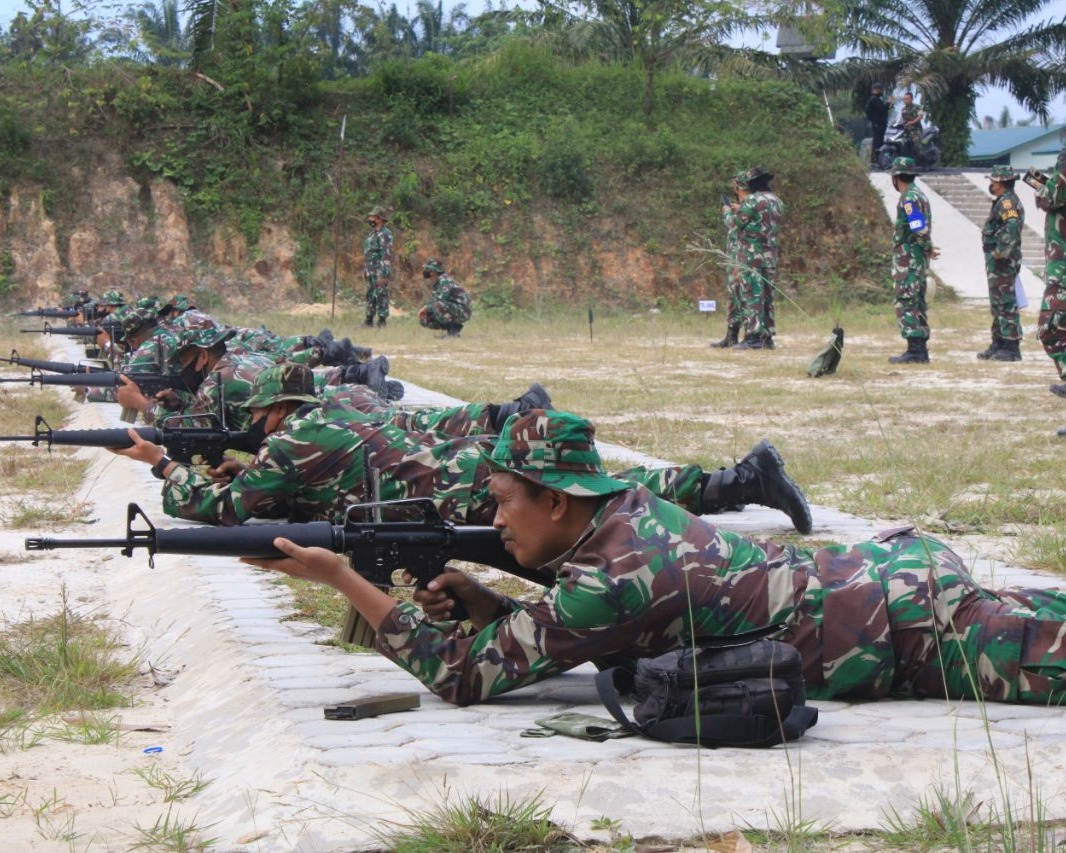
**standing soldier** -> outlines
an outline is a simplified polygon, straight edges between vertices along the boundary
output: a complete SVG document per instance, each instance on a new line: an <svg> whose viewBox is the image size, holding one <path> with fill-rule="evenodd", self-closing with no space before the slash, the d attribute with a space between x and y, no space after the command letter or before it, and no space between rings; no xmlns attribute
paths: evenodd
<svg viewBox="0 0 1066 853"><path fill-rule="evenodd" d="M779 233L784 211L783 203L768 187L774 175L761 166L755 166L737 176L736 184L739 201L735 213L737 232L737 264L741 281L741 298L743 309L744 340L734 346L738 349L774 349L773 337L776 331L774 318L773 293L777 276L779 249Z"/></svg>
<svg viewBox="0 0 1066 853"><path fill-rule="evenodd" d="M726 265L726 285L728 305L727 312L727 330L724 338L710 345L715 348L728 348L738 343L739 330L743 319L742 289L743 285L737 260L738 244L736 214L737 205L729 200L728 196L722 195L723 220L726 230ZM745 173L741 172L734 176L735 185L744 179Z"/></svg>
<svg viewBox="0 0 1066 853"><path fill-rule="evenodd" d="M377 317L377 327L385 327L389 312L389 288L391 272L393 236L386 224L387 218L385 208L379 205L373 208L367 217L370 230L363 242L364 272L367 286L366 295L366 311L365 326L370 327L374 325L374 318Z"/></svg>
<svg viewBox="0 0 1066 853"><path fill-rule="evenodd" d="M913 93L907 92L903 96L903 104L901 111L900 120L904 127L906 144L904 153L913 158L919 158L922 129L922 110L913 102Z"/></svg>
<svg viewBox="0 0 1066 853"><path fill-rule="evenodd" d="M459 336L464 324L469 321L472 314L471 300L465 289L449 276L444 273L444 269L440 261L431 258L424 264L422 272L424 278L430 281L432 292L430 300L419 310L419 322L424 328L444 330L448 336Z"/></svg>
<svg viewBox="0 0 1066 853"><path fill-rule="evenodd" d="M1045 231L1045 287L1038 320L1038 337L1055 367L1061 382L1049 386L1052 393L1066 398L1066 284L1064 280L1066 276L1066 145L1060 151L1053 171L1036 196L1037 207L1046 212ZM1066 427L1057 433L1066 438Z"/></svg>
<svg viewBox="0 0 1066 853"><path fill-rule="evenodd" d="M871 88L871 94L865 107L865 115L871 125L871 163L876 166L880 149L883 144L887 127L889 107L883 96L883 88L881 83L875 81Z"/></svg>
<svg viewBox="0 0 1066 853"><path fill-rule="evenodd" d="M896 157L892 164L891 173L893 186L899 193L895 226L892 272L895 300L895 310L901 335L907 341L907 352L889 358L890 363L927 363L929 359L927 345L930 334L927 315L926 291L929 260L939 256L939 250L933 246L931 238L931 214L928 200L915 184L916 164L911 157Z"/></svg>
<svg viewBox="0 0 1066 853"><path fill-rule="evenodd" d="M982 229L982 246L984 253L992 320L991 329L992 343L987 349L977 354L977 358L984 360L1021 361L1020 344L1022 331L1014 282L1020 271L1022 254L1021 246L1024 210L1013 188L1019 175L1008 165L995 165L988 177L993 202L990 214Z"/></svg>

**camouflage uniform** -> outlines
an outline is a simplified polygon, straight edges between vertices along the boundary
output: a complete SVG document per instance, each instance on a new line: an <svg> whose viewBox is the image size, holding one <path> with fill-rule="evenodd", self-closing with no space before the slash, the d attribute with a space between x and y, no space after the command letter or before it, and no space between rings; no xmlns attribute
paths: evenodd
<svg viewBox="0 0 1066 853"><path fill-rule="evenodd" d="M726 257L727 331L726 341L737 343L739 330L743 322L744 312L742 298L744 286L738 259L739 245L738 236L737 213L730 207L723 212L723 220L726 230L726 240L725 247Z"/></svg>
<svg viewBox="0 0 1066 853"><path fill-rule="evenodd" d="M1054 169L1047 182L1037 195L1039 207L1046 210L1045 231L1045 286L1038 319L1038 337L1057 371L1060 379L1066 381L1066 146L1060 152Z"/></svg>
<svg viewBox="0 0 1066 853"><path fill-rule="evenodd" d="M431 329L458 330L469 321L472 314L471 300L466 290L448 275L444 274L434 284L430 300L419 311L418 315L421 326Z"/></svg>
<svg viewBox="0 0 1066 853"><path fill-rule="evenodd" d="M747 338L771 341L776 331L773 300L778 268L780 227L784 212L783 202L769 190L754 192L741 201L735 213L737 236L736 264L739 270L743 323ZM753 169L746 174L767 174L765 170Z"/></svg>
<svg viewBox="0 0 1066 853"><path fill-rule="evenodd" d="M540 569L553 584L537 602L524 603L499 595L496 619L475 632L459 623L431 623L417 605L398 602L379 627L374 646L445 700L459 704L479 702L592 661L598 666L632 665L637 658L658 656L697 636L726 635L785 622L785 639L801 651L809 695L815 699L919 696L980 697L993 700L1054 704L1066 700L1066 592L1050 590L984 591L970 577L962 560L943 544L905 528L853 546L833 545L814 550L754 541L722 529L639 488L606 479L594 448L551 469L567 451L524 430L522 418L511 418L494 450L490 466L534 479L529 472L540 465L542 484L575 494L604 495L593 518L571 549ZM581 458L596 480L574 474Z"/></svg>
<svg viewBox="0 0 1066 853"><path fill-rule="evenodd" d="M384 221L379 228L372 228L365 237L363 242L364 272L367 286L366 293L366 321L369 326L376 315L380 326L389 315L389 292L393 247L393 235ZM384 220L384 211L376 206L370 215L381 216Z"/></svg>
<svg viewBox="0 0 1066 853"><path fill-rule="evenodd" d="M928 340L930 333L927 316L926 290L929 259L933 249L931 234L931 213L928 200L913 181L899 197L895 222L892 272L895 300L895 310L902 337ZM919 213L924 224L916 229L911 227ZM897 158L897 163L906 158Z"/></svg>
<svg viewBox="0 0 1066 853"><path fill-rule="evenodd" d="M990 214L982 229L982 246L985 256L985 264L988 283L990 308L992 316L991 333L993 340L1021 341L1022 331L1015 289L1015 279L1020 274L1022 255L1022 230L1024 223L1024 210L1013 188L1014 170L1009 167L996 167L989 179L996 180L998 176L1010 181L1010 188L993 200Z"/></svg>
<svg viewBox="0 0 1066 853"><path fill-rule="evenodd" d="M917 158L920 152L922 132L921 121L917 122L913 125L906 125L907 122L920 118L922 111L918 105L913 102L909 105L904 105L901 109L900 120L905 127L906 150L903 155Z"/></svg>

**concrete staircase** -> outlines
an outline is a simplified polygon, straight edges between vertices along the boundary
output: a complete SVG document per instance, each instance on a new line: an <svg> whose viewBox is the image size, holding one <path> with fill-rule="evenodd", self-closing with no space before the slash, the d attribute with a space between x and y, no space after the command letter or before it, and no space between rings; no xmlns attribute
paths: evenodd
<svg viewBox="0 0 1066 853"><path fill-rule="evenodd" d="M976 186L963 174L942 173L920 174L920 181L942 197L957 210L980 228L985 224L991 208L991 196ZM1042 277L1044 268L1044 241L1036 231L1027 226L1023 229L1022 252L1022 263L1035 274ZM1042 217L1041 211L1027 209L1025 215Z"/></svg>

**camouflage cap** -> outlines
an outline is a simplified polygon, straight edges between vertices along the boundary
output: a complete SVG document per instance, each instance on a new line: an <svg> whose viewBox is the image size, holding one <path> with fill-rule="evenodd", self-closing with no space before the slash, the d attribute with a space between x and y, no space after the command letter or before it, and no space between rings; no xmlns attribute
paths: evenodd
<svg viewBox="0 0 1066 853"><path fill-rule="evenodd" d="M121 292L113 289L104 292L99 301L99 304L106 305L125 305L125 300Z"/></svg>
<svg viewBox="0 0 1066 853"><path fill-rule="evenodd" d="M254 378L249 398L241 405L245 408L263 408L285 400L291 400L301 402L319 402L314 393L314 373L305 365L286 363L268 368L258 373Z"/></svg>
<svg viewBox="0 0 1066 853"><path fill-rule="evenodd" d="M384 221L388 221L388 215L385 207L381 205L375 205L367 215L367 218L376 217L380 218Z"/></svg>
<svg viewBox="0 0 1066 853"><path fill-rule="evenodd" d="M176 351L178 352L191 347L210 348L216 344L228 340L237 334L237 329L230 327L213 327L207 328L186 329L177 340Z"/></svg>
<svg viewBox="0 0 1066 853"><path fill-rule="evenodd" d="M735 179L738 185L747 189L751 182L761 177L765 177L768 180L772 180L775 175L762 166L754 166L739 173Z"/></svg>
<svg viewBox="0 0 1066 853"><path fill-rule="evenodd" d="M913 158L909 157L896 157L892 162L890 172L891 176L909 176L913 177L917 171L917 167Z"/></svg>
<svg viewBox="0 0 1066 853"><path fill-rule="evenodd" d="M134 307L122 312L121 321L121 327L123 332L127 337L134 334L144 326L153 325L157 325L157 313L153 308L147 307Z"/></svg>
<svg viewBox="0 0 1066 853"><path fill-rule="evenodd" d="M143 308L158 311L161 306L160 300L158 296L145 296L136 300L135 307L139 309Z"/></svg>
<svg viewBox="0 0 1066 853"><path fill-rule="evenodd" d="M181 294L176 294L168 300L164 308L171 308L176 309L182 312L190 310L195 308L186 296Z"/></svg>
<svg viewBox="0 0 1066 853"><path fill-rule="evenodd" d="M430 258L423 265L423 271L427 271L436 272L440 274L444 274L444 268L440 261L434 258Z"/></svg>
<svg viewBox="0 0 1066 853"><path fill-rule="evenodd" d="M1009 165L999 164L993 166L991 172L986 178L991 181L1006 182L1012 182L1017 180L1021 176Z"/></svg>
<svg viewBox="0 0 1066 853"><path fill-rule="evenodd" d="M590 422L573 414L556 410L535 409L512 415L505 423L490 456L484 456L493 469L515 474L553 489L577 496L589 496L613 494L629 488L628 484L607 475L594 442L595 428Z"/></svg>

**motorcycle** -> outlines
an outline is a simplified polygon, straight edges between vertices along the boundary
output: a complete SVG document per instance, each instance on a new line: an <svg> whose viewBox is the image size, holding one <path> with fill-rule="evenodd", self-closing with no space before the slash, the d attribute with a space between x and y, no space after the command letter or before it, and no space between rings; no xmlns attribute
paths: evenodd
<svg viewBox="0 0 1066 853"><path fill-rule="evenodd" d="M925 171L935 170L940 164L942 149L939 129L936 125L928 124L923 130L917 152L910 151L903 124L897 124L889 127L886 131L884 142L878 151L877 160L878 168L886 171L890 169L894 159L899 156L912 156L918 167Z"/></svg>

